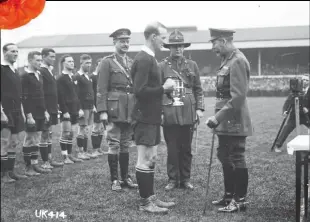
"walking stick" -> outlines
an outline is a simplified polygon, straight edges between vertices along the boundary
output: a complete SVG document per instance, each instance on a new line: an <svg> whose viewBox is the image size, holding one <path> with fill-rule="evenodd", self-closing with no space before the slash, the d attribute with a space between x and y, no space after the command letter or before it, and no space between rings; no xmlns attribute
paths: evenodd
<svg viewBox="0 0 310 222"><path fill-rule="evenodd" d="M275 139L271 148L271 151L274 151L274 149L276 142L277 141L280 134L282 130L284 125L286 122L286 121L288 118L290 114L291 110L292 107L290 106L287 116L283 119L282 123Z"/></svg>
<svg viewBox="0 0 310 222"><path fill-rule="evenodd" d="M210 176L212 163L213 155L214 142L215 138L215 133L213 129L212 141L211 148L210 160L208 172L207 185L206 189L205 202L204 206L203 215L205 215L205 213L207 205L207 200L209 188Z"/></svg>
<svg viewBox="0 0 310 222"><path fill-rule="evenodd" d="M195 154L197 154L198 141L197 137L198 139L198 127L200 123L200 122L198 115L196 121L195 126L196 124L195 131L196 129L195 136Z"/></svg>

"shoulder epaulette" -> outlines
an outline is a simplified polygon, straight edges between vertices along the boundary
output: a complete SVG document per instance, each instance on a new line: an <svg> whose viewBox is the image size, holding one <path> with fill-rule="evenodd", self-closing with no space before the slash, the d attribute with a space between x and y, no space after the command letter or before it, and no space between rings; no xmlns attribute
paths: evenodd
<svg viewBox="0 0 310 222"><path fill-rule="evenodd" d="M101 59L103 60L109 58L111 58L115 55L113 54L106 56Z"/></svg>

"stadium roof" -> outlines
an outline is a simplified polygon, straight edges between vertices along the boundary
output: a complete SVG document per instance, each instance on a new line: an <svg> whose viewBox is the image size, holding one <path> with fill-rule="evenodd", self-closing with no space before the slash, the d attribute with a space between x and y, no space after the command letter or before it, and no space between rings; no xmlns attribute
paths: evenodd
<svg viewBox="0 0 310 222"><path fill-rule="evenodd" d="M30 48L53 47L74 47L97 46L113 46L112 38L109 38L110 33L103 33L101 34L83 34L65 35L43 36L38 36L32 37L18 43L18 48ZM288 26L286 27L273 27L257 28L237 29L234 38L234 42L257 42L262 41L297 40L304 40L310 38L309 31L310 26ZM186 41L189 41L194 44L197 43L207 43L210 38L209 30L197 30L199 31L190 30L183 33ZM143 33L132 33L130 45L142 45L144 42L144 38Z"/></svg>

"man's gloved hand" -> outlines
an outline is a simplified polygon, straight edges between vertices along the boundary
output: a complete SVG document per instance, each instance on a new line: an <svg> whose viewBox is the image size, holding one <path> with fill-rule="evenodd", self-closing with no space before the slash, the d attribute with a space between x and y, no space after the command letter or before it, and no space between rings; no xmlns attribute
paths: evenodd
<svg viewBox="0 0 310 222"><path fill-rule="evenodd" d="M220 123L216 120L215 116L211 116L213 117L209 117L206 121L205 123L206 123L208 127L212 129L217 127L219 124Z"/></svg>

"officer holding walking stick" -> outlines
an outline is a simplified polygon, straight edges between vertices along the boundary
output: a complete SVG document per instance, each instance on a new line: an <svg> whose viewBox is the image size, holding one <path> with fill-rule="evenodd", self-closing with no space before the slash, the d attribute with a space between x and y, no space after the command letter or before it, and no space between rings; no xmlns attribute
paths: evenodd
<svg viewBox="0 0 310 222"><path fill-rule="evenodd" d="M215 133L218 137L219 145L217 149L217 155L223 167L224 182L225 192L223 197L211 203L215 205L224 207L218 209L219 212L235 212L246 209L246 198L248 183L248 171L245 160L245 151L246 137L252 135L252 125L246 97L249 86L250 70L250 66L248 61L244 54L235 47L233 43L233 34L235 31L230 30L210 29L210 32L213 52L222 59L220 67L217 74L216 93L215 115L208 118L206 124L211 128L215 128Z"/></svg>

